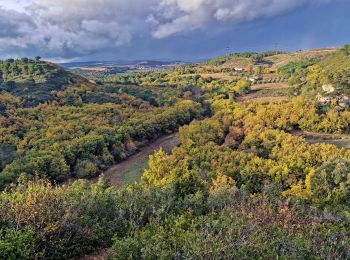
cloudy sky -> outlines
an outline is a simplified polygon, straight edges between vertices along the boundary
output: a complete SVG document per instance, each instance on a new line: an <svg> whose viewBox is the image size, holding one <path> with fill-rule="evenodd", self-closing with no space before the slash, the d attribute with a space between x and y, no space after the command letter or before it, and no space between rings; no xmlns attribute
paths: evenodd
<svg viewBox="0 0 350 260"><path fill-rule="evenodd" d="M0 58L38 55L56 61L73 60L160 59L197 60L231 52L272 50L270 49L291 50L337 46L350 42L350 0L345 0L0 0Z"/></svg>

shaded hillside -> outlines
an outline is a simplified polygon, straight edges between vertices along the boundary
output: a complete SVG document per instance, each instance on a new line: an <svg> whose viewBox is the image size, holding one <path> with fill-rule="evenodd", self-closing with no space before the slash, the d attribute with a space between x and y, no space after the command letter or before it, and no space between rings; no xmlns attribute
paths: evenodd
<svg viewBox="0 0 350 260"><path fill-rule="evenodd" d="M40 61L40 59L31 59L23 58L18 60L11 59L5 60L0 62L0 72L1 78L0 83L0 91L5 91L21 99L22 106L27 107L38 105L38 104L54 100L57 91L61 91L72 86L91 84L87 80L79 76L72 74L55 64L48 62Z"/></svg>

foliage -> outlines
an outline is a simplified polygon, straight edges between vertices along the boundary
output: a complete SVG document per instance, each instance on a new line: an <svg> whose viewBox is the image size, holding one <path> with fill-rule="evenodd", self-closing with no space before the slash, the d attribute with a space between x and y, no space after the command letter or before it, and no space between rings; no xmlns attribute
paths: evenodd
<svg viewBox="0 0 350 260"><path fill-rule="evenodd" d="M349 172L350 162L347 160L338 160L327 161L320 166L311 176L310 181L310 190L312 198L315 202L324 205L331 205L335 206L340 205L344 205L349 206L349 202L348 200L350 193L350 177Z"/></svg>
<svg viewBox="0 0 350 260"><path fill-rule="evenodd" d="M350 111L346 108L341 109L335 104L321 105L313 96L323 84L333 84L339 93L345 95L348 84L348 46L320 57L311 52L301 58L277 52L236 54L216 59L200 65L188 65L167 71L125 74L102 78L99 84L88 82L40 60L9 60L2 63L5 74L0 97L0 188L0 254L8 259L63 259L76 258L100 248L110 248L109 257L116 259L272 259L350 259L349 228L349 181L350 151L325 143L308 143L299 133L306 132L349 134ZM169 154L161 150L152 155L139 183L116 189L101 178L95 185L81 179L69 184L55 183L76 178L90 178L96 176L109 166L122 160L136 152L138 148L157 137L179 129L179 145ZM247 80L254 73L262 77L261 82L274 82L288 79L293 88L286 90L299 97L277 102L270 101L242 103L236 102L255 91L270 91L276 84L253 85ZM22 85L22 80L32 75L18 69L35 63L34 78ZM47 99L37 96L38 83L52 91ZM34 86L30 91L37 102L30 103L20 86ZM242 72L231 70L237 60L248 62ZM45 73L38 71L46 67L50 70ZM64 86L55 84L63 78ZM288 62L279 60L288 55ZM284 65L276 65L274 59Z"/></svg>
<svg viewBox="0 0 350 260"><path fill-rule="evenodd" d="M175 131L178 126L188 123L193 119L200 116L200 109L199 105L189 100L185 100L176 104L172 108L162 109L154 109L148 106L143 107L142 101L139 107L112 104L94 105L86 105L79 107L43 105L30 109L18 110L16 117L21 123L23 131L16 142L18 152L21 156L8 164L0 174L0 187L3 188L10 183L15 181L22 174L33 176L37 175L61 182L69 177L94 177L107 166L126 157L135 152L131 145L135 142L143 142L154 138L169 131Z"/></svg>
<svg viewBox="0 0 350 260"><path fill-rule="evenodd" d="M307 60L300 60L302 61L291 62L279 68L278 71L281 74L285 77L289 77L288 78L292 76L299 75L307 68L315 63L315 61Z"/></svg>
<svg viewBox="0 0 350 260"><path fill-rule="evenodd" d="M22 105L26 107L36 106L40 103L51 101L55 99L55 91L60 91L65 89L66 87L76 85L89 85L89 83L86 79L76 76L74 76L56 65L51 63L40 61L40 59L33 59L23 58L18 60L11 59L0 61L0 77L3 77L0 81L0 91L5 91L21 99L23 104Z"/></svg>
<svg viewBox="0 0 350 260"><path fill-rule="evenodd" d="M251 82L246 80L239 80L233 88L234 91L238 94L239 94L239 95L248 93L250 85L251 85Z"/></svg>
<svg viewBox="0 0 350 260"><path fill-rule="evenodd" d="M267 51L269 52L257 53L255 52L239 53L230 54L225 56L217 57L213 59L209 60L204 63L207 65L211 65L218 66L223 64L229 60L235 57L249 58L256 62L260 62L263 58L274 55L283 53L284 52L276 51Z"/></svg>
<svg viewBox="0 0 350 260"><path fill-rule="evenodd" d="M246 198L241 192L235 192L230 189L225 189L223 194L211 194L210 201L224 195L229 203L224 206L216 200L215 206L223 206L222 210L215 210L205 215L197 215L190 211L185 212L179 215L170 215L164 220L155 218L142 228L134 231L125 238L115 238L112 253L113 259L143 259L196 258L200 259L245 258L249 259L264 258L286 258L301 259L308 258L323 259L328 257L337 258L347 258L349 245L346 237L348 232L341 228L342 224L337 222L338 229L334 228L335 223L319 224L325 220L320 218L308 208L304 213L302 207L295 205L289 205L284 201L274 202L273 197L259 196L253 199ZM332 237L336 237L336 243L332 247Z"/></svg>
<svg viewBox="0 0 350 260"><path fill-rule="evenodd" d="M91 186L82 181L74 183L71 187L55 187L45 181L21 183L17 188L1 193L0 204L2 208L0 215L3 230L5 231L4 238L0 243L0 248L4 248L10 258L60 258L72 257L78 255L95 247L107 245L113 233L118 229L121 224L117 219L117 211L115 203L115 192L101 180L96 184Z"/></svg>

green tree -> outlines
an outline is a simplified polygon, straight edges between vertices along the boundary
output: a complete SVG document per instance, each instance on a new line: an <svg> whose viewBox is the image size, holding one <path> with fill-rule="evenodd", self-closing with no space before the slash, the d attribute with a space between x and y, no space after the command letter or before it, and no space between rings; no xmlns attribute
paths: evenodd
<svg viewBox="0 0 350 260"><path fill-rule="evenodd" d="M337 159L326 162L320 167L316 171L311 177L310 182L310 188L312 199L317 203L324 205L334 206L342 204L349 206L350 204L349 198L350 194L350 161L348 160Z"/></svg>

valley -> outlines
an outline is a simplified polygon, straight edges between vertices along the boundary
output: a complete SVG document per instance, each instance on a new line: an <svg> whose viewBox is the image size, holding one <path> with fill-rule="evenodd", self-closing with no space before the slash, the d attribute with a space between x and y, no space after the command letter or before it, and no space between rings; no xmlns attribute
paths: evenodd
<svg viewBox="0 0 350 260"><path fill-rule="evenodd" d="M263 260L350 260L350 0L102 0L0 0L0 260Z"/></svg>
<svg viewBox="0 0 350 260"><path fill-rule="evenodd" d="M276 258L309 259L346 259L349 255L349 184L350 154L349 146L350 118L349 90L350 86L349 45L337 48L292 52L235 53L215 58L199 64L183 64L166 69L132 72L109 69L107 75L102 67L94 67L90 77L39 59L8 59L0 62L1 79L0 86L0 249L8 259L78 259L85 256L106 259L226 259L271 259ZM91 73L90 65L79 65L84 72Z"/></svg>

